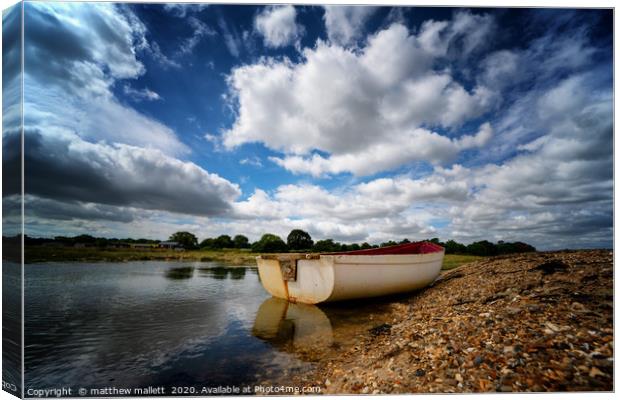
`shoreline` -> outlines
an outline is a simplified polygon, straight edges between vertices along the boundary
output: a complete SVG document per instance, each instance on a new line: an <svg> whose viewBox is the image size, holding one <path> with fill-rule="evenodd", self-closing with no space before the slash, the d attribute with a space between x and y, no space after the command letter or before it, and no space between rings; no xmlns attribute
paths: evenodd
<svg viewBox="0 0 620 400"><path fill-rule="evenodd" d="M290 384L297 386L319 386L324 394L383 394L513 392L613 391L613 253L609 250L581 250L519 254L482 259L442 272L439 278L428 287L417 292L373 300L365 300L364 322L344 329L338 318L338 307L358 309L361 303L327 303L323 310L330 317L334 330L333 344L300 350L282 349L287 352L294 351L300 359L313 363L308 373L290 377ZM241 251L193 251L191 257L212 255L236 257ZM138 255L167 256L165 251L140 251ZM244 256L253 260L256 254L245 251ZM82 252L94 249L74 249ZM198 261L185 258L181 261Z"/></svg>
<svg viewBox="0 0 620 400"><path fill-rule="evenodd" d="M178 251L162 249L145 250L127 249L112 249L57 247L25 246L25 264L45 262L119 262L142 261L219 262L230 265L255 264L255 257L259 255L248 251L232 250L196 250Z"/></svg>
<svg viewBox="0 0 620 400"><path fill-rule="evenodd" d="M249 265L256 266L256 258L262 253L254 253L248 250L231 249L215 250L194 250L178 251L162 249L141 250L135 249L110 249L88 248L60 247L25 246L25 264L48 262L119 262L142 261L221 262L230 266L241 265ZM449 270L472 261L483 259L483 257L468 255L457 255L452 254L444 256L443 270ZM12 258L6 254L5 259L12 262Z"/></svg>
<svg viewBox="0 0 620 400"><path fill-rule="evenodd" d="M536 253L497 257L466 264L445 273L430 287L401 300L392 302L375 327L357 336L354 343L337 350L332 350L318 361L311 374L296 379L298 385L321 385L324 394L372 394L577 391L613 391L613 254L607 250L581 251Z"/></svg>

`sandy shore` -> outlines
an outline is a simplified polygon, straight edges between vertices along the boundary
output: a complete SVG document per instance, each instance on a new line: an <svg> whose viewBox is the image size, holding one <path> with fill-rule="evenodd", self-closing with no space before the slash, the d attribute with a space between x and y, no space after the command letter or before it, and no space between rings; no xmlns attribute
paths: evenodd
<svg viewBox="0 0 620 400"><path fill-rule="evenodd" d="M390 304L380 324L358 336L353 345L330 352L329 356L320 360L312 374L297 378L300 385L320 384L324 393L386 393L524 391L588 391L613 389L613 258L611 251L580 251L572 252L537 253L495 258L464 265L446 273L430 288Z"/></svg>

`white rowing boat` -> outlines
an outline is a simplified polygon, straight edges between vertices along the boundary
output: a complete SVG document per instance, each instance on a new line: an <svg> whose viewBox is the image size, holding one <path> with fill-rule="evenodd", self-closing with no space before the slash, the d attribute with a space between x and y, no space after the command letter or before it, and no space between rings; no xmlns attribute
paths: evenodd
<svg viewBox="0 0 620 400"><path fill-rule="evenodd" d="M290 254L264 255L257 257L259 275L264 288L273 296L293 302L312 304L350 299L380 296L410 291L422 288L434 281L439 274L444 256L444 249L440 246L427 242L418 242L380 248L340 253L318 254Z"/></svg>

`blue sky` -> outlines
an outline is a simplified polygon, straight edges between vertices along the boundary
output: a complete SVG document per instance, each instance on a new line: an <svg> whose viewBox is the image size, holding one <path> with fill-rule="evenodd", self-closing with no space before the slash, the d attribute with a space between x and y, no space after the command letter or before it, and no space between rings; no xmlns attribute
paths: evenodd
<svg viewBox="0 0 620 400"><path fill-rule="evenodd" d="M24 125L26 150L26 233L33 236L89 233L97 236L166 238L176 230L192 230L200 239L221 234L245 234L254 240L267 231L284 236L293 228L307 229L314 238L332 238L345 242L379 242L391 239L452 238L467 243L477 240L522 240L541 248L612 247L613 173L612 14L610 10L443 8L413 7L276 6L181 4L25 3ZM17 136L5 106L4 155ZM15 194L4 190L5 211L19 203ZM3 15L5 33L16 20L15 11ZM18 80L5 79L5 97ZM5 218L5 232L12 224Z"/></svg>

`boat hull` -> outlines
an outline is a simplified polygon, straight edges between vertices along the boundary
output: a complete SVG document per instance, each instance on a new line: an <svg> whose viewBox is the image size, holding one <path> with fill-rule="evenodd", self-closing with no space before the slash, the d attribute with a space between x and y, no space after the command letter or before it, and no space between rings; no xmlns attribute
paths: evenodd
<svg viewBox="0 0 620 400"><path fill-rule="evenodd" d="M444 256L444 251L424 254L356 255L322 255L308 259L300 258L293 260L296 264L296 278L287 280L282 270L282 262L287 258L268 257L270 258L258 257L257 262L261 281L266 290L273 296L291 301L309 304L381 296L411 291L422 288L434 281L439 274Z"/></svg>

